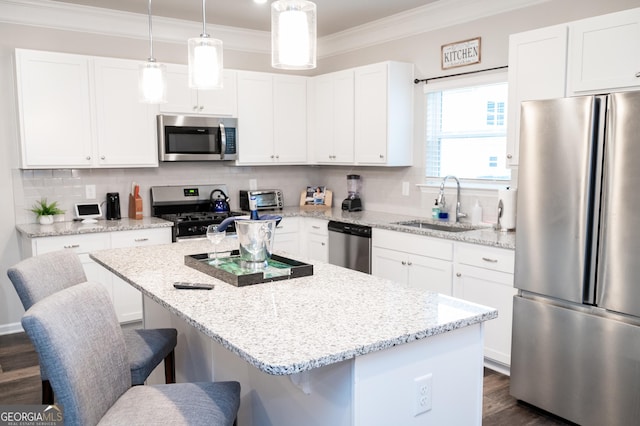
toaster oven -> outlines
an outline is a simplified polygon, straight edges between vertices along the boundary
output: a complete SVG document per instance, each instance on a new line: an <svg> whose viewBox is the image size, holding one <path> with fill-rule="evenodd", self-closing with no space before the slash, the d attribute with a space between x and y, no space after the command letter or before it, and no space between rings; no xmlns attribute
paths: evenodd
<svg viewBox="0 0 640 426"><path fill-rule="evenodd" d="M240 190L239 199L239 205L241 210L249 211L249 200L252 196L256 198L257 210L267 210L282 209L284 206L282 191L274 189L269 189L267 190Z"/></svg>

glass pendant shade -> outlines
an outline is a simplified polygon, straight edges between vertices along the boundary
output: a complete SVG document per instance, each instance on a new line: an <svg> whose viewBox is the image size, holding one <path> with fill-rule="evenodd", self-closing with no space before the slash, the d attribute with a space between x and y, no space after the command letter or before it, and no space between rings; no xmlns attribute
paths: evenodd
<svg viewBox="0 0 640 426"><path fill-rule="evenodd" d="M147 61L139 66L139 101L145 103L162 103L166 102L166 65L157 63L153 55L153 38L152 25L151 0L148 0L148 13L149 43L150 55Z"/></svg>
<svg viewBox="0 0 640 426"><path fill-rule="evenodd" d="M223 46L222 41L205 36L194 38L189 38L188 43L189 85L192 88L208 90L209 89L223 89Z"/></svg>
<svg viewBox="0 0 640 426"><path fill-rule="evenodd" d="M316 47L317 43L316 22L316 5L312 2L304 0L279 0L272 3L271 8L272 43L272 64L273 68L295 70L312 69L316 67Z"/></svg>
<svg viewBox="0 0 640 426"><path fill-rule="evenodd" d="M166 66L151 60L140 65L139 72L139 96L140 102L149 103L166 103Z"/></svg>

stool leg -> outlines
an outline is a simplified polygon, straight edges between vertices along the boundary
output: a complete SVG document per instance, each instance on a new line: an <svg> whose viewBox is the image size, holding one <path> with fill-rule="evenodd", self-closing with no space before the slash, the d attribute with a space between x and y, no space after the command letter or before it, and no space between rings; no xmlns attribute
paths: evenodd
<svg viewBox="0 0 640 426"><path fill-rule="evenodd" d="M175 383L175 355L173 350L164 358L165 376L165 381L167 384L171 383Z"/></svg>
<svg viewBox="0 0 640 426"><path fill-rule="evenodd" d="M54 395L50 382L47 380L45 380L41 382L42 386L42 404L45 405L52 405L54 402Z"/></svg>

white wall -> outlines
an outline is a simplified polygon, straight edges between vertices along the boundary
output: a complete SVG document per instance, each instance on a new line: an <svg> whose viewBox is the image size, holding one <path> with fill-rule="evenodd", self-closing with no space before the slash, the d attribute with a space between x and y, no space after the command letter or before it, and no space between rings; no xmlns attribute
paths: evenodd
<svg viewBox="0 0 640 426"><path fill-rule="evenodd" d="M14 84L12 58L13 53L11 49L0 47L0 94L5 94L0 97L0 199L2 203L0 210L0 335L10 331L10 324L19 321L23 311L21 303L6 275L6 269L20 260L15 223L13 203L12 172L17 160L17 144L11 143L17 139L15 122L16 118L14 103L10 101Z"/></svg>
<svg viewBox="0 0 640 426"><path fill-rule="evenodd" d="M401 168L327 167L229 167L218 164L164 164L155 169L17 171L17 138L11 65L11 50L16 47L145 60L148 54L148 44L146 40L0 23L0 128L0 199L5 200L4 208L0 211L0 334L20 321L22 308L4 271L20 258L14 223L30 222L35 218L24 210L34 199L52 194L61 197L62 207L70 210L75 198L82 198L84 185L95 184L99 198L107 192L119 192L124 198L133 179L140 183L144 194L151 185L191 183L226 183L230 189L233 207L237 207L237 190L248 187L248 179L256 178L260 188L275 187L284 189L286 204L297 204L298 191L308 184L325 184L333 190L338 201L346 196L346 174L357 173L363 177L363 197L366 209L429 215L436 191L420 193L414 185L423 181L424 105L421 85L415 85L415 131L414 166ZM478 36L482 37L482 64L457 69L461 72L507 65L509 34L639 6L638 0L552 0L535 6L413 36L335 56L319 59L318 68L307 75L316 74L387 60L407 61L415 64L418 79L450 74L440 70L440 47L445 44ZM230 68L272 72L269 55L224 49L225 67ZM160 62L186 63L186 43L154 42L154 54ZM479 199L484 208L485 220L495 219L495 191L485 192L462 189L463 210L468 210L475 199ZM403 180L411 183L411 192L409 197L400 195ZM150 211L148 198L145 202L145 215Z"/></svg>

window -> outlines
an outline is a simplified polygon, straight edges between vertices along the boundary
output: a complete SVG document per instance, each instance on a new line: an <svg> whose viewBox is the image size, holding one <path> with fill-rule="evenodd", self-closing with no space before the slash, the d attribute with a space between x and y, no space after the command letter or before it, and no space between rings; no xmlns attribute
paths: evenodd
<svg viewBox="0 0 640 426"><path fill-rule="evenodd" d="M426 148L426 178L441 178L448 175L454 175L461 179L510 181L511 174L506 165L506 125L507 91L506 72L487 77L460 80L456 83L425 85L427 99Z"/></svg>

